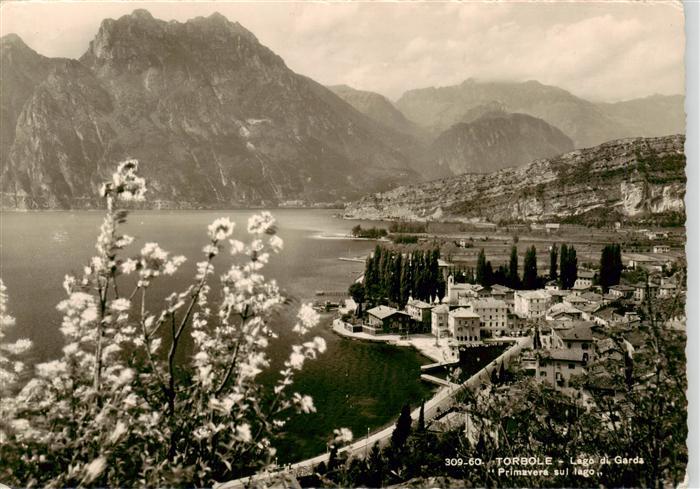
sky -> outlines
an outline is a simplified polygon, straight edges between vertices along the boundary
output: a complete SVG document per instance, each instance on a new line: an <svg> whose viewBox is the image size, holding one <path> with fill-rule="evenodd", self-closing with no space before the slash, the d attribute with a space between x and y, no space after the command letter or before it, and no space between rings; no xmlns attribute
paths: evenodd
<svg viewBox="0 0 700 489"><path fill-rule="evenodd" d="M651 2L562 2L415 2L195 2L96 2L92 1L60 2L9 1L0 6L0 34L17 33L31 48L44 55L77 58L84 53L104 18L117 18L143 7L158 19L183 21L198 16L206 16L216 11L252 31L261 42L281 56L291 69L327 85L346 84L355 88L378 92L395 101L408 89L459 84L466 79L517 81L535 80L567 89L576 95L594 101L620 101L654 94L684 94L684 16L682 4L674 0Z"/></svg>

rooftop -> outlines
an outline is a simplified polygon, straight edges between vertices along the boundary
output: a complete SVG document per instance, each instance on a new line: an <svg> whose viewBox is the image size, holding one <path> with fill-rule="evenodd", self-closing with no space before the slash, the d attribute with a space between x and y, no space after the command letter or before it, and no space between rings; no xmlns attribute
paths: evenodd
<svg viewBox="0 0 700 489"><path fill-rule="evenodd" d="M371 315L380 319L384 319L392 315L401 312L393 308L381 305L368 310L367 313Z"/></svg>
<svg viewBox="0 0 700 489"><path fill-rule="evenodd" d="M451 317L460 318L479 318L479 315L472 311L472 310L465 308L461 307L459 308L454 310L449 313Z"/></svg>
<svg viewBox="0 0 700 489"><path fill-rule="evenodd" d="M436 313L440 313L447 314L449 313L449 306L446 304L442 304L432 308L432 311Z"/></svg>
<svg viewBox="0 0 700 489"><path fill-rule="evenodd" d="M548 350L544 350L541 354L542 358L554 360L573 362L578 362L583 363L582 355L580 351L573 350L567 349L552 349Z"/></svg>
<svg viewBox="0 0 700 489"><path fill-rule="evenodd" d="M508 305L502 300L497 299L490 297L486 297L488 298L476 299L469 302L475 308L479 307L480 308L491 308L500 307L504 308Z"/></svg>
<svg viewBox="0 0 700 489"><path fill-rule="evenodd" d="M565 341L592 341L593 337L591 327L591 323L584 322L573 325L573 327L566 329L557 330L557 334Z"/></svg>
<svg viewBox="0 0 700 489"><path fill-rule="evenodd" d="M423 309L428 309L432 307L431 305L423 301L416 299L412 299L407 302L407 306L411 306Z"/></svg>
<svg viewBox="0 0 700 489"><path fill-rule="evenodd" d="M550 295L543 290L523 290L521 291L516 291L516 295L518 295L523 298L529 300L539 299L546 300L550 298Z"/></svg>
<svg viewBox="0 0 700 489"><path fill-rule="evenodd" d="M590 270L580 269L579 269L577 273L577 277L580 278L589 279L593 279L595 274L595 272Z"/></svg>

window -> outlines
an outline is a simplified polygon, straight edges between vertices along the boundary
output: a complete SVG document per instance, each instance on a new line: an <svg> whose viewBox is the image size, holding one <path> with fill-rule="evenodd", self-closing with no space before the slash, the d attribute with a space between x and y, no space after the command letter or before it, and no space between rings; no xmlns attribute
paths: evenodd
<svg viewBox="0 0 700 489"><path fill-rule="evenodd" d="M547 373L543 370L541 370L540 373L540 377L544 377L546 374Z"/></svg>
<svg viewBox="0 0 700 489"><path fill-rule="evenodd" d="M583 344L582 342L582 349L584 350L588 350L589 346L589 344L584 342Z"/></svg>
<svg viewBox="0 0 700 489"><path fill-rule="evenodd" d="M575 364L573 363L569 363L568 366L569 369L573 369L575 368Z"/></svg>

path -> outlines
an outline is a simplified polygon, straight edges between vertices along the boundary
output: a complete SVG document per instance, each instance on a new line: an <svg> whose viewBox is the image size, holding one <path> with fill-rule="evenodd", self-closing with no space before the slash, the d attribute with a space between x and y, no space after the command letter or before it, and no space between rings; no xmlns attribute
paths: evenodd
<svg viewBox="0 0 700 489"><path fill-rule="evenodd" d="M531 337L511 338L515 344L460 385L455 384L451 387L443 387L428 401L424 405L424 416L426 421L432 420L452 407L457 393L464 388L472 389L483 383L490 382L491 374L494 369L502 363L506 365L527 346L531 346ZM290 474L296 477L312 474L315 467L322 462L327 463L329 454L322 454L317 456L291 465L274 473L260 474L215 485L215 489L242 489L252 486L255 482L269 483L279 480L280 475ZM340 449L339 453L346 453L350 456L359 457L364 457L375 443L382 447L389 444L395 425L391 425ZM415 408L411 414L414 421L418 419L420 408Z"/></svg>

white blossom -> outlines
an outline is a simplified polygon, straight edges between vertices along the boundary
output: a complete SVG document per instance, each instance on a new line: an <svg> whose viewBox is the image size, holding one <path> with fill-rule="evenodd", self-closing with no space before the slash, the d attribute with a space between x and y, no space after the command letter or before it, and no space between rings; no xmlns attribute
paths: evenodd
<svg viewBox="0 0 700 489"><path fill-rule="evenodd" d="M228 218L220 218L211 223L208 227L208 234L212 241L221 241L227 238L232 234L234 227L234 223Z"/></svg>

